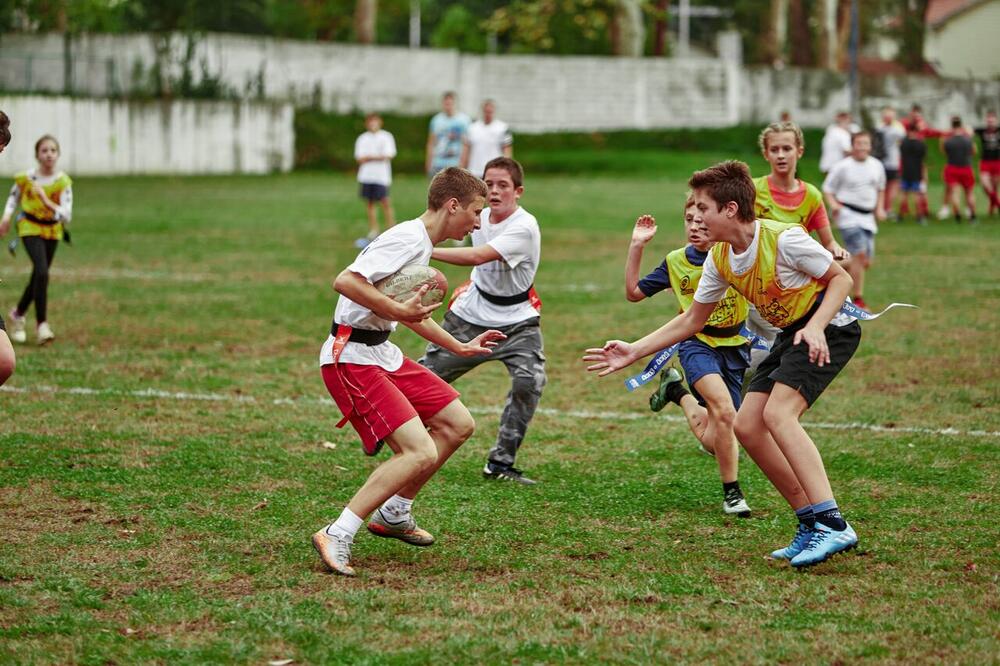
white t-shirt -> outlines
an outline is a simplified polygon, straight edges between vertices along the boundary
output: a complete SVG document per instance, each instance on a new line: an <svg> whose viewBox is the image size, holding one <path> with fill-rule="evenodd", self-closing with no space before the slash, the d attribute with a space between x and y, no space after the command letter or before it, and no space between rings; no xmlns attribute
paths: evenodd
<svg viewBox="0 0 1000 666"><path fill-rule="evenodd" d="M862 163L851 157L845 158L833 166L822 185L823 192L832 194L839 202L874 211L879 201L879 193L885 189L886 177L884 167L880 161L870 156ZM845 206L833 220L839 229L860 227L877 234L878 228L874 214L855 211Z"/></svg>
<svg viewBox="0 0 1000 666"><path fill-rule="evenodd" d="M821 157L819 166L820 172L827 173L839 161L843 159L847 153L851 151L851 133L846 129L836 124L832 124L826 130L821 145Z"/></svg>
<svg viewBox="0 0 1000 666"><path fill-rule="evenodd" d="M397 271L404 266L412 264L429 265L433 246L422 220L414 219L397 225L384 232L364 249L347 269L361 275L373 283ZM379 345L370 346L355 342L347 342L340 357L340 362L364 365L376 365L390 372L397 370L403 363L403 354L390 340ZM395 330L397 322L383 319L367 308L341 295L338 300L334 315L334 321L354 328L372 330ZM320 354L320 366L332 364L334 335L330 334L322 347Z"/></svg>
<svg viewBox="0 0 1000 666"><path fill-rule="evenodd" d="M778 235L776 269L779 284L786 289L794 289L806 285L810 279L819 278L826 274L833 260L832 254L811 237L803 228L797 226ZM730 285L720 274L714 262L711 251L704 262L702 275L694 297L697 302L705 304L715 303L722 299ZM741 275L751 269L756 261L760 229L759 219L755 224L754 238L745 252L737 254L730 249L729 256L730 266L734 274ZM849 323L855 318L837 313L831 323L840 327Z"/></svg>
<svg viewBox="0 0 1000 666"><path fill-rule="evenodd" d="M513 296L527 291L533 284L540 260L540 230L535 217L519 206L513 214L501 222L493 224L489 221L490 211L487 207L481 214L481 228L471 233L473 246L488 244L504 258L475 266L470 277L474 285L457 298L451 309L458 316L464 320L480 326L489 327L509 326L540 315L528 301L508 306L491 303L482 297L477 287L494 296Z"/></svg>
<svg viewBox="0 0 1000 666"><path fill-rule="evenodd" d="M469 159L468 170L479 178L483 177L485 166L490 160L503 155L503 148L513 144L512 134L506 122L495 119L488 125L481 120L474 121L469 127L464 141L469 147Z"/></svg>
<svg viewBox="0 0 1000 666"><path fill-rule="evenodd" d="M359 183L376 184L387 186L391 184L392 177L390 159L396 156L397 152L393 135L385 130L380 130L374 133L367 131L359 136L356 141L354 152L355 159L363 157L382 157L387 158L376 161L370 161L359 165L357 179Z"/></svg>

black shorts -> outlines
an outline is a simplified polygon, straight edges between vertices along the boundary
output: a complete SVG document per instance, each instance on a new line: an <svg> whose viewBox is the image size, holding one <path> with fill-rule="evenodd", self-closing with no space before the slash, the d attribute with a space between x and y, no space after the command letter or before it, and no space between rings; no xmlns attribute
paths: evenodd
<svg viewBox="0 0 1000 666"><path fill-rule="evenodd" d="M757 392L770 393L775 382L780 382L798 391L811 407L826 388L846 365L856 351L861 339L861 327L857 320L843 327L828 325L824 331L830 354L830 362L821 367L809 361L809 347L804 343L793 345L795 333L805 325L810 315L801 318L802 325L793 325L779 334L776 338L770 354L758 367L749 384L747 392Z"/></svg>
<svg viewBox="0 0 1000 666"><path fill-rule="evenodd" d="M385 185L369 183L360 183L360 197L370 202L378 202L387 198L389 193L389 188Z"/></svg>
<svg viewBox="0 0 1000 666"><path fill-rule="evenodd" d="M899 179L900 171L897 169L884 168L887 183Z"/></svg>

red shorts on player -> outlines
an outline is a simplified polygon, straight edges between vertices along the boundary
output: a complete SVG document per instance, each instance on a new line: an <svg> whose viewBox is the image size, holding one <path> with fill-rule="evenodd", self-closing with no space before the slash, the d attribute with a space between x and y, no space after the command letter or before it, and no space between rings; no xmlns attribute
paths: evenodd
<svg viewBox="0 0 1000 666"><path fill-rule="evenodd" d="M348 419L360 437L366 454L376 455L384 439L416 415L425 422L461 395L455 389L424 367L405 357L399 370L390 372L378 366L344 363L323 365L321 369L325 385L345 417L337 426L341 428Z"/></svg>
<svg viewBox="0 0 1000 666"><path fill-rule="evenodd" d="M966 189L970 189L974 187L975 182L974 173L972 167L962 167L950 165L945 165L943 173L943 179L945 184L950 185L959 185Z"/></svg>
<svg viewBox="0 0 1000 666"><path fill-rule="evenodd" d="M991 175L996 179L1000 179L1000 160L980 160L980 173L987 173Z"/></svg>

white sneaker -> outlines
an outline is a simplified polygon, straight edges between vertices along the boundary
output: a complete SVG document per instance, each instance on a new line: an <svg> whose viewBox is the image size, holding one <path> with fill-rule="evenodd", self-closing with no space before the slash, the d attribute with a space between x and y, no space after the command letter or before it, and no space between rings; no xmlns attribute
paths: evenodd
<svg viewBox="0 0 1000 666"><path fill-rule="evenodd" d="M951 214L951 210L950 205L946 204L941 207L937 213L937 219L942 220L946 220Z"/></svg>
<svg viewBox="0 0 1000 666"><path fill-rule="evenodd" d="M17 315L16 309L12 309L8 316L10 320L11 327L10 334L10 339L14 342L22 343L26 342L25 317Z"/></svg>
<svg viewBox="0 0 1000 666"><path fill-rule="evenodd" d="M44 345L52 341L55 337L54 333L47 322L41 322L37 328L37 340L39 345Z"/></svg>

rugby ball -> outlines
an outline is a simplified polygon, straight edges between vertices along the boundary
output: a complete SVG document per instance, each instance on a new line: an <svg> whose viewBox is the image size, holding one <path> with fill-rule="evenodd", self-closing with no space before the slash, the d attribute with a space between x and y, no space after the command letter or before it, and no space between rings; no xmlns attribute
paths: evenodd
<svg viewBox="0 0 1000 666"><path fill-rule="evenodd" d="M447 279L441 271L431 266L416 264L412 264L403 267L398 271L374 283L375 288L381 293L400 303L410 300L423 285L431 286L421 299L423 305L435 305L443 302L448 289Z"/></svg>

